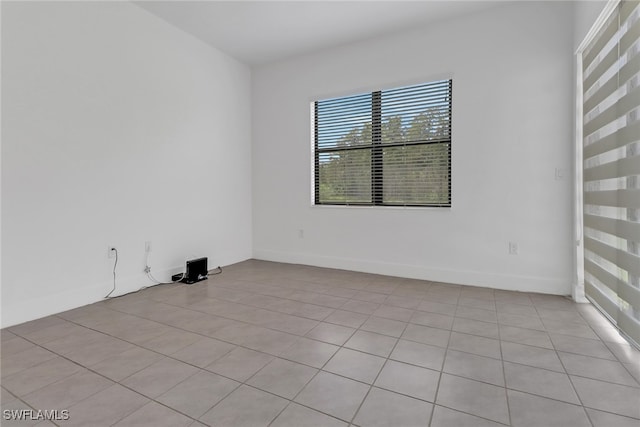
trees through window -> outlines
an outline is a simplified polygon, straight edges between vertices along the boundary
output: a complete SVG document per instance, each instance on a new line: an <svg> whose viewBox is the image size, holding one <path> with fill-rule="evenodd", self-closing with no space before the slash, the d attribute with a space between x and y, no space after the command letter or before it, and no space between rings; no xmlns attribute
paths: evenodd
<svg viewBox="0 0 640 427"><path fill-rule="evenodd" d="M444 80L420 85L330 99L315 102L314 138L315 182L315 204L324 205L434 206L441 207L451 207L451 106L452 80Z"/></svg>

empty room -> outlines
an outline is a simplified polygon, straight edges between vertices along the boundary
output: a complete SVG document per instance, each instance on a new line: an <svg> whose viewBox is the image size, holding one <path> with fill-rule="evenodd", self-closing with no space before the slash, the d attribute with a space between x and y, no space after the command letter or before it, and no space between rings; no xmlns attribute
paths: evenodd
<svg viewBox="0 0 640 427"><path fill-rule="evenodd" d="M639 427L640 416L640 1L21 1L1 1L1 231L0 376L1 426L424 427Z"/></svg>

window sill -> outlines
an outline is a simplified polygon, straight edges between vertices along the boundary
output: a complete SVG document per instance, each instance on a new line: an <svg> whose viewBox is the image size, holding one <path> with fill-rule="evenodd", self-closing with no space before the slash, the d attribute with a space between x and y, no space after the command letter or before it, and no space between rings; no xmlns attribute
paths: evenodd
<svg viewBox="0 0 640 427"><path fill-rule="evenodd" d="M383 206L361 205L321 205L311 204L310 207L316 209L352 209L375 210L380 210L385 211L392 210L415 211L422 211L426 210L433 211L439 211L448 212L452 211L453 207L444 207L422 206Z"/></svg>

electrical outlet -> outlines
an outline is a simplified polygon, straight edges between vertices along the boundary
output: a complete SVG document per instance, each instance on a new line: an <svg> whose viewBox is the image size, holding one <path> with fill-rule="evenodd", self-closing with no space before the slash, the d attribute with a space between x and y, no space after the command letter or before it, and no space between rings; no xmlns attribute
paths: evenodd
<svg viewBox="0 0 640 427"><path fill-rule="evenodd" d="M114 258L115 256L115 246L111 245L108 245L107 252L107 257L110 258Z"/></svg>
<svg viewBox="0 0 640 427"><path fill-rule="evenodd" d="M152 251L152 245L151 241L146 241L145 244L145 252L147 253Z"/></svg>
<svg viewBox="0 0 640 427"><path fill-rule="evenodd" d="M512 255L517 255L519 251L518 244L517 242L509 242L509 254Z"/></svg>
<svg viewBox="0 0 640 427"><path fill-rule="evenodd" d="M567 170L562 168L555 168L555 180L564 180L567 176Z"/></svg>

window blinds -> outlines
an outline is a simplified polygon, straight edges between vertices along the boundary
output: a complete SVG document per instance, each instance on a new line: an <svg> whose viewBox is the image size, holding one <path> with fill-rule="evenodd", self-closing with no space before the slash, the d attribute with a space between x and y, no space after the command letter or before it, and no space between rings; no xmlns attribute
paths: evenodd
<svg viewBox="0 0 640 427"><path fill-rule="evenodd" d="M424 84L314 102L315 204L402 206L430 206L447 207L451 205L451 100L452 84L451 79Z"/></svg>
<svg viewBox="0 0 640 427"><path fill-rule="evenodd" d="M636 1L622 1L596 36L582 53L583 77L583 186L584 262L585 290L588 297L617 324L618 328L635 342L640 344L640 3Z"/></svg>

